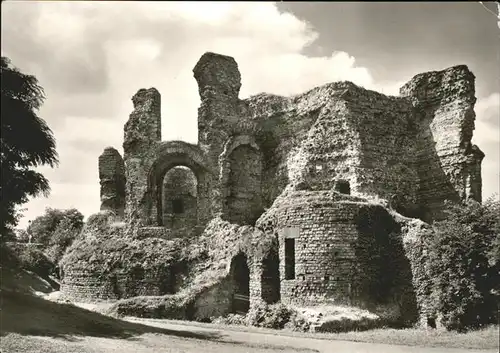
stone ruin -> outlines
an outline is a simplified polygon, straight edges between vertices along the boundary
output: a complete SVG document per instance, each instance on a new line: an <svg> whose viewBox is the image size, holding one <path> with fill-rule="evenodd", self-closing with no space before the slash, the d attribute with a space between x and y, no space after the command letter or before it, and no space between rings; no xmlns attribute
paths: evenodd
<svg viewBox="0 0 500 353"><path fill-rule="evenodd" d="M251 303L260 300L299 304L338 303L368 303L374 294L366 290L368 280L384 278L386 271L409 272L404 262L373 272L364 257L399 230L393 214L405 220L418 219L428 223L442 218L446 200L457 202L470 198L481 201L481 164L484 154L471 141L474 128L475 76L463 65L417 75L400 89L400 96L388 96L359 87L350 82L333 82L292 97L262 94L245 99L239 99L241 79L237 64L232 57L206 52L193 69L201 100L198 112L198 145L179 141L161 141L161 95L155 88L141 89L132 97L134 109L124 127L123 159L114 148L107 148L99 158L99 172L101 183L101 210L111 211L126 224L127 231L141 238L150 237L169 239L200 235L212 219L219 218L235 225L255 227L277 239L275 251L264 262L256 263L249 254L241 254L233 258L246 273L241 295L249 297ZM66 279L63 288L71 288L71 279ZM359 250L359 244L366 244L364 252Z"/></svg>

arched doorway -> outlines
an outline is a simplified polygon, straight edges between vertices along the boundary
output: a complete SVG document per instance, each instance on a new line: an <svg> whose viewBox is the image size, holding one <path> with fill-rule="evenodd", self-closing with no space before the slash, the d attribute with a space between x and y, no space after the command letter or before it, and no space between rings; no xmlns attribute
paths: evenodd
<svg viewBox="0 0 500 353"><path fill-rule="evenodd" d="M276 249L272 249L269 253L263 260L262 264L261 283L261 297L266 303L271 304L280 301L280 286L279 263L279 257Z"/></svg>
<svg viewBox="0 0 500 353"><path fill-rule="evenodd" d="M234 290L233 295L232 308L232 312L235 313L244 314L248 312L249 308L249 288L250 274L247 262L247 257L242 252L232 259L230 272Z"/></svg>
<svg viewBox="0 0 500 353"><path fill-rule="evenodd" d="M183 166L178 166L172 168L166 172L163 179L162 202L162 225L170 229L179 229L193 226L197 224L197 186L198 182L196 176L192 170Z"/></svg>
<svg viewBox="0 0 500 353"><path fill-rule="evenodd" d="M149 206L149 214L150 224L177 229L186 226L193 227L204 226L211 216L210 197L211 174L207 166L205 154L195 145L180 141L170 141L161 143L156 152L157 158L152 166L149 178L149 193L151 202ZM185 213L188 207L189 212Z"/></svg>

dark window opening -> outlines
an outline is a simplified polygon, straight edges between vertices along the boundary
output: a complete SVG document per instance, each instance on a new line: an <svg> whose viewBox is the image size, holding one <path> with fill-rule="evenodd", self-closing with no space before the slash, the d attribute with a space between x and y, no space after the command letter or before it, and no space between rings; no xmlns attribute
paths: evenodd
<svg viewBox="0 0 500 353"><path fill-rule="evenodd" d="M289 280L290 279L295 279L295 239L293 238L285 238L285 279Z"/></svg>
<svg viewBox="0 0 500 353"><path fill-rule="evenodd" d="M176 200L172 200L172 210L174 214L180 214L184 212L184 204L182 199L174 199Z"/></svg>
<svg viewBox="0 0 500 353"><path fill-rule="evenodd" d="M345 180L338 180L335 185L335 191L336 191L340 193L349 195L351 193L349 181Z"/></svg>
<svg viewBox="0 0 500 353"><path fill-rule="evenodd" d="M427 326L434 329L436 328L436 322L435 318L427 318Z"/></svg>
<svg viewBox="0 0 500 353"><path fill-rule="evenodd" d="M325 281L329 281L330 279L331 278L327 275L325 275L324 278Z"/></svg>
<svg viewBox="0 0 500 353"><path fill-rule="evenodd" d="M249 285L250 279L250 274L249 269L247 263L247 257L243 253L239 253L232 261L231 266L231 270L233 286L234 293L233 291L232 311L233 313L246 314L249 309L249 297L250 289Z"/></svg>
<svg viewBox="0 0 500 353"><path fill-rule="evenodd" d="M275 303L280 300L280 290L279 267L279 257L277 252L273 249L263 260L262 264L261 285L261 296L264 301L269 304Z"/></svg>

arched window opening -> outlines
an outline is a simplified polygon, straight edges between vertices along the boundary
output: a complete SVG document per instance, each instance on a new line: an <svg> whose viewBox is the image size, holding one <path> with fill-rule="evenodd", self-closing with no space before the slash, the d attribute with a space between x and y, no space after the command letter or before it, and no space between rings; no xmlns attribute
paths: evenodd
<svg viewBox="0 0 500 353"><path fill-rule="evenodd" d="M162 225L170 229L177 229L197 226L198 190L197 192L198 182L196 176L192 170L187 167L181 166L177 166L166 171L163 181L162 192L162 204L160 208L162 212Z"/></svg>
<svg viewBox="0 0 500 353"><path fill-rule="evenodd" d="M263 211L262 205L261 192L262 164L260 153L256 149L249 145L245 144L237 147L232 151L228 158L230 167L227 188L228 195L226 199L227 206L228 218L231 223L254 225L256 221Z"/></svg>

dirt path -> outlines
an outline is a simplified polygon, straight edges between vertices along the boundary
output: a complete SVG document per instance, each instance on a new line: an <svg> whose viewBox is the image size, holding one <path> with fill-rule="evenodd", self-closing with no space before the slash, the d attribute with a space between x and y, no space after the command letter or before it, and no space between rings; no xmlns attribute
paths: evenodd
<svg viewBox="0 0 500 353"><path fill-rule="evenodd" d="M1 348L2 353L115 353L254 353L332 353L341 352L364 353L475 353L494 353L496 350L477 350L415 347L383 344L367 343L288 336L266 333L219 329L197 325L179 324L158 320L151 320L129 319L128 321L165 329L168 334L162 333L148 333L127 338L110 338L87 336L62 337L60 338L11 334L2 337Z"/></svg>
<svg viewBox="0 0 500 353"><path fill-rule="evenodd" d="M332 340L328 340L309 338L284 336L252 332L246 332L230 330L220 330L195 326L181 325L168 322L162 322L159 320L129 320L140 323L172 330L186 330L201 333L205 332L210 334L219 336L218 342L246 348L242 351L249 352L312 352L329 353L336 352L375 353L432 353L436 352L451 353L476 353L497 352L494 350L481 350L417 347L401 346L393 345ZM226 352L233 352L232 348ZM200 348L197 350L192 350L198 352ZM221 353L226 351L222 349Z"/></svg>

